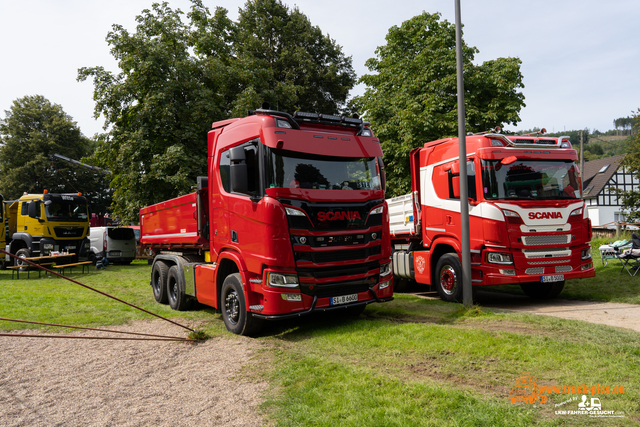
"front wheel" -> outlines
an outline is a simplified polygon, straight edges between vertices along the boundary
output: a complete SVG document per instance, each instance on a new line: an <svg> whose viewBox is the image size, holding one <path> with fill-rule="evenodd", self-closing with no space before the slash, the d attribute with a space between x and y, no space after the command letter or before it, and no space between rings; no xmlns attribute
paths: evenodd
<svg viewBox="0 0 640 427"><path fill-rule="evenodd" d="M438 260L434 274L434 281L438 293L441 299L448 302L462 302L462 267L458 255L454 253L449 253L444 255Z"/></svg>
<svg viewBox="0 0 640 427"><path fill-rule="evenodd" d="M566 281L558 281L560 282L544 283L537 282L529 283L524 283L520 285L523 292L527 295L532 298L539 299L551 299L555 298L560 294L564 287Z"/></svg>
<svg viewBox="0 0 640 427"><path fill-rule="evenodd" d="M27 270L28 266L28 264L21 259L28 258L31 256L30 251L26 248L21 248L15 254L17 258L14 258L15 266L19 266L21 271Z"/></svg>
<svg viewBox="0 0 640 427"><path fill-rule="evenodd" d="M238 272L226 277L223 283L221 294L221 306L222 316L226 327L230 332L240 335L253 335L257 333L261 327L261 323L260 319L256 319L247 312L244 295L241 276Z"/></svg>

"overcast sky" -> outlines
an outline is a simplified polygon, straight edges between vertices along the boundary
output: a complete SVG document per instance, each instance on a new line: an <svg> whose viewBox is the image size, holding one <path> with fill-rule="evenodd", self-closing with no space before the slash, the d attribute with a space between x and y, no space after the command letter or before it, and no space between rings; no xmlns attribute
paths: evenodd
<svg viewBox="0 0 640 427"><path fill-rule="evenodd" d="M517 57L521 58L526 108L521 111L521 124L506 128L512 130L546 127L550 132L587 128L605 131L613 128L613 119L629 116L640 107L640 0L542 0L527 2L508 0L460 0L465 42L479 49L475 63L502 57ZM0 117L4 118L13 101L23 96L40 94L62 107L76 121L84 135L91 136L102 131L102 120L93 119L92 81L76 82L79 67L103 66L110 71L118 72L117 64L111 56L105 38L112 25L118 23L131 30L135 30L135 16L153 4L151 0L0 0ZM356 73L360 76L369 72L363 63L374 55L376 47L384 44L388 29L424 11L431 13L440 12L445 20L455 22L455 0L401 0L393 1L371 0L283 0L290 7L296 6L318 27L341 45L345 54L352 56ZM226 8L234 21L245 0L202 0L212 12L217 5ZM167 0L171 6L187 12L191 6L189 0ZM364 89L356 86L351 95L361 94Z"/></svg>

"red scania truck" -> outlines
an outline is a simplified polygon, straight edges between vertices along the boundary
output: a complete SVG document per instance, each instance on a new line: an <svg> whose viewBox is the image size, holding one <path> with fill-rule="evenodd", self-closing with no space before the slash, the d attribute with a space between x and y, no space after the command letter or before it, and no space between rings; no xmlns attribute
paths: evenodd
<svg viewBox="0 0 640 427"><path fill-rule="evenodd" d="M473 286L519 284L526 294L535 298L554 298L562 291L566 279L593 277L595 272L591 256L591 225L581 195L581 181L576 163L578 158L567 137L553 138L539 135L509 136L494 131L466 137L467 158L460 162L458 138L450 138L429 142L410 153L412 193L388 200L396 282L410 280L434 286L444 301L462 301L462 285L460 226L460 167L467 167L471 269Z"/></svg>
<svg viewBox="0 0 640 427"><path fill-rule="evenodd" d="M197 192L141 209L140 216L142 248L155 253L150 281L156 301L169 304L173 309L185 310L193 299L220 310L226 326L231 332L247 335L257 332L262 320L296 317L315 312L337 310L360 313L368 303L393 300L390 238L387 209L384 198L384 175L380 142L360 118L296 112L293 116L264 107L244 117L214 123L208 135L208 177L198 177Z"/></svg>

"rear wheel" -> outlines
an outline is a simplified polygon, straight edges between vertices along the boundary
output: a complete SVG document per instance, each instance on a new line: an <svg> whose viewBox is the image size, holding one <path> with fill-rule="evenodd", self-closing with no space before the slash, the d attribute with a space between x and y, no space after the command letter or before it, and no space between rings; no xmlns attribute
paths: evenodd
<svg viewBox="0 0 640 427"><path fill-rule="evenodd" d="M565 281L558 281L560 282L546 283L535 282L531 283L524 283L520 285L523 292L527 295L532 298L539 299L552 299L557 297L561 292L565 284Z"/></svg>
<svg viewBox="0 0 640 427"><path fill-rule="evenodd" d="M238 272L226 277L223 283L221 294L221 306L222 316L226 327L230 332L240 335L253 335L260 331L262 323L260 319L256 319L247 312L244 295L241 276Z"/></svg>
<svg viewBox="0 0 640 427"><path fill-rule="evenodd" d="M449 253L444 255L438 260L434 274L434 281L438 293L442 300L449 302L460 302L462 299L462 269L458 255L454 253Z"/></svg>
<svg viewBox="0 0 640 427"><path fill-rule="evenodd" d="M178 311L184 311L188 309L189 305L189 301L187 296L184 292L180 285L180 277L179 270L177 265L172 265L169 269L167 274L166 287L168 295L168 301L171 308Z"/></svg>
<svg viewBox="0 0 640 427"><path fill-rule="evenodd" d="M166 279L167 281L168 266L163 262L160 261L155 263L152 269L151 276L151 281L154 297L157 302L163 304L167 304L168 301Z"/></svg>

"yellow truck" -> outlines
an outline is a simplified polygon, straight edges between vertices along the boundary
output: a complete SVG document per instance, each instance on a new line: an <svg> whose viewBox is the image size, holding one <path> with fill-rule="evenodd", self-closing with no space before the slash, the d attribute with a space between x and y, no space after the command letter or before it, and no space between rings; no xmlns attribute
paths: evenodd
<svg viewBox="0 0 640 427"><path fill-rule="evenodd" d="M74 262L81 258L86 258L90 247L90 242L87 237L89 232L89 212L87 200L80 193L74 194L51 194L45 190L44 194L25 194L17 200L3 202L3 208L6 232L4 236L6 251L20 258L24 258L48 255L52 252L66 252L75 254ZM21 261L6 255L5 264L23 265Z"/></svg>

